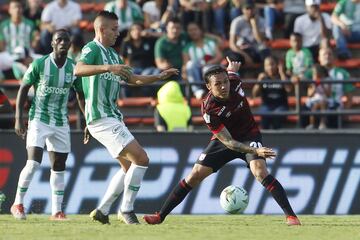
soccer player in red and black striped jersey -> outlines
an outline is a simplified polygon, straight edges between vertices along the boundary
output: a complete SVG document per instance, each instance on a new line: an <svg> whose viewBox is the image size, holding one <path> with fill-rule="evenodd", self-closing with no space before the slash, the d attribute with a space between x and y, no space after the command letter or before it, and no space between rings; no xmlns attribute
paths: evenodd
<svg viewBox="0 0 360 240"><path fill-rule="evenodd" d="M160 224L173 209L182 202L189 192L211 174L217 171L227 163L237 158L243 159L246 163L257 180L268 190L279 205L283 210L286 216L287 225L300 225L300 222L290 205L285 191L282 186L273 176L268 173L266 166L266 158L272 158L276 156L275 152L272 149L262 146L262 139L261 134L252 114L248 103L241 85L242 83L237 73L240 67L240 62L232 62L227 57L228 63L227 70L220 66L213 66L204 71L204 79L209 92L205 98L202 105L202 112L205 122L210 130L214 134L209 144L199 157L190 174L177 185L167 199L159 212L152 215L145 215L144 220L150 224Z"/></svg>

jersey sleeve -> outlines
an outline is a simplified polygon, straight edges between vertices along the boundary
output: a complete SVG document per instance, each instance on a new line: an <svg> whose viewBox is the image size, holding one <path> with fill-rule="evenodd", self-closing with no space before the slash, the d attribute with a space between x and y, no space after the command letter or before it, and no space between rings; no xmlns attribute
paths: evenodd
<svg viewBox="0 0 360 240"><path fill-rule="evenodd" d="M80 61L88 65L95 65L95 62L97 57L100 53L99 54L99 49L93 46L87 45L82 49L81 55L79 61Z"/></svg>
<svg viewBox="0 0 360 240"><path fill-rule="evenodd" d="M23 79L23 83L30 85L34 85L35 83L39 81L39 74L37 65L37 61L34 61L29 67L25 73Z"/></svg>
<svg viewBox="0 0 360 240"><path fill-rule="evenodd" d="M337 16L339 16L345 12L345 8L347 0L342 0L338 1L338 2L335 7L333 13L334 14Z"/></svg>
<svg viewBox="0 0 360 240"><path fill-rule="evenodd" d="M207 126L212 133L215 134L219 133L224 127L224 125L221 121L220 119L217 115L209 114L205 112L203 115L204 120Z"/></svg>

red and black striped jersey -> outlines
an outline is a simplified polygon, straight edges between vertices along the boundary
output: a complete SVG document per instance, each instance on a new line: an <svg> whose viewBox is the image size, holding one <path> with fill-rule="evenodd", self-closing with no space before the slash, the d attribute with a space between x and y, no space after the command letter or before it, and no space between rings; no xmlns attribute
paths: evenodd
<svg viewBox="0 0 360 240"><path fill-rule="evenodd" d="M256 135L260 132L257 124L251 112L249 104L241 87L242 83L239 76L233 73L229 73L230 87L230 94L228 100L222 101L214 97L210 91L205 97L201 107L201 110L204 120L211 132L215 134L221 131L225 126L233 138L238 141L244 141Z"/></svg>

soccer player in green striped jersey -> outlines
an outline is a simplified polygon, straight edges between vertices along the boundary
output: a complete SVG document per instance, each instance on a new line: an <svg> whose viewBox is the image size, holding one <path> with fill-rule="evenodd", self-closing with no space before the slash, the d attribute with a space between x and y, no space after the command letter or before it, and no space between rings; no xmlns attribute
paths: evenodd
<svg viewBox="0 0 360 240"><path fill-rule="evenodd" d="M142 76L133 74L131 68L125 65L113 48L109 47L114 44L118 35L118 19L116 14L107 11L103 11L99 13L94 22L95 34L95 39L84 46L80 59L75 68L75 75L82 76L83 89L85 97L85 113L87 128L92 136L105 146L113 157L118 160L122 168L118 171L112 179L108 188L100 204L90 215L95 220L99 221L104 224L109 222L108 216L111 205L124 190L123 198L118 217L124 220L128 224L138 224L139 222L134 212L134 202L149 161L146 153L124 124L122 115L116 104L119 94L121 80L133 85L141 85L151 83L160 80L164 80L175 74L179 74L177 69L169 69L164 71L158 75Z"/></svg>
<svg viewBox="0 0 360 240"><path fill-rule="evenodd" d="M28 159L20 174L14 203L11 208L12 215L17 219L26 219L23 205L23 201L29 185L35 172L39 167L42 161L43 149L46 144L51 164L50 182L52 197L52 213L51 220L66 220L66 217L61 208L65 186L64 178L65 170L65 164L70 148L70 131L67 116L67 102L70 88L73 87L77 92L77 96L80 104L83 97L81 84L81 80L73 75L75 64L67 55L70 45L70 33L66 30L62 29L55 32L52 39L52 53L34 61L26 72L18 93L16 103L15 129L16 134L24 138L27 130L26 142ZM23 110L29 89L33 86L35 90L35 95L32 101L29 113L29 120L28 129L25 128L23 118ZM83 103L79 106L83 111Z"/></svg>

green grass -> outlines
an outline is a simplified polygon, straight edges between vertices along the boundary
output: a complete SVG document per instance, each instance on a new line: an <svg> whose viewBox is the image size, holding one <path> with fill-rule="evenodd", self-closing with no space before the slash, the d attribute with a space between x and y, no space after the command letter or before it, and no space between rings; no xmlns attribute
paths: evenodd
<svg viewBox="0 0 360 240"><path fill-rule="evenodd" d="M218 240L229 239L243 240L247 239L256 240L281 240L285 239L298 240L331 240L355 240L360 239L360 215L346 216L300 216L303 225L299 227L287 227L282 216L250 215L204 215L200 216L194 215L177 215L169 216L163 224L153 226L144 224L133 226L126 225L116 219L115 215L110 216L111 225L102 225L96 222L92 222L87 215L69 215L70 221L62 222L52 222L48 220L49 216L41 215L28 215L28 219L25 221L14 220L10 215L0 215L0 239L9 240L14 239L18 240L23 239L29 240L34 239L84 239L88 240L117 239L144 239L148 240L171 239L183 240L196 239L203 239L207 240L214 239Z"/></svg>

